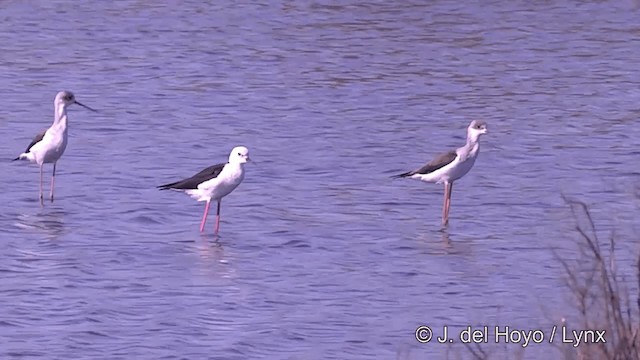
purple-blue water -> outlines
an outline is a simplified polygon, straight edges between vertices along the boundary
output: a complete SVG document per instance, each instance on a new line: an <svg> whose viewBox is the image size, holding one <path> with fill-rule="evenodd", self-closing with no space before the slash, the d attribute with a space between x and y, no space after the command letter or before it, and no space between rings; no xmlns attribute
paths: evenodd
<svg viewBox="0 0 640 360"><path fill-rule="evenodd" d="M0 357L7 359L419 359L470 357L463 345L418 344L413 333L419 325L455 327L507 325L516 329L547 329L573 312L573 304L564 286L564 271L550 249L571 255L574 244L573 222L560 193L588 202L603 233L617 230L621 269L633 265L640 202L633 196L638 182L640 91L640 8L632 1L382 1L174 2L123 1L4 1L0 9L0 97L0 189ZM214 241L212 216L204 236L197 231L203 206L182 194L158 191L155 186L191 175L205 167L223 161L235 145L247 145L256 164L248 166L244 183L223 201L220 240ZM58 167L56 202L41 209L37 201L37 165L8 161L21 153L36 133L52 123L54 94L63 89L73 91L78 100L100 111L94 114L79 107L70 109L70 143ZM388 178L393 174L419 167L437 153L463 144L466 125L475 118L490 124L474 169L454 187L450 228L439 231L443 186ZM545 359L558 351L546 344L527 346L524 359ZM501 356L519 352L519 344L483 345Z"/></svg>

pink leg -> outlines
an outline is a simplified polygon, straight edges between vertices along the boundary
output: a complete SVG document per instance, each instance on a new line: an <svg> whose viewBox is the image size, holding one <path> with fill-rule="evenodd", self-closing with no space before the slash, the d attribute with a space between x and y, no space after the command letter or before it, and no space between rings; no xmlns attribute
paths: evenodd
<svg viewBox="0 0 640 360"><path fill-rule="evenodd" d="M209 209L210 205L210 201L207 201L205 206L205 210L203 215L200 228L200 232L204 232L204 228L208 214Z"/></svg>
<svg viewBox="0 0 640 360"><path fill-rule="evenodd" d="M53 172L51 180L50 199L51 202L55 201L54 200L54 190L55 178L56 166L57 162L54 162L53 167Z"/></svg>
<svg viewBox="0 0 640 360"><path fill-rule="evenodd" d="M39 197L41 206L44 206L43 193L43 165L44 164L40 165L40 180L39 193Z"/></svg>
<svg viewBox="0 0 640 360"><path fill-rule="evenodd" d="M451 198L453 183L449 183L448 186L446 193L446 213L444 222L444 226L448 224L449 214L450 210Z"/></svg>
<svg viewBox="0 0 640 360"><path fill-rule="evenodd" d="M447 196L449 187L449 183L445 181L444 197L442 215L442 224L445 225L447 224Z"/></svg>
<svg viewBox="0 0 640 360"><path fill-rule="evenodd" d="M217 207L216 221L215 225L215 229L214 234L218 234L219 231L220 219L221 200L218 200Z"/></svg>

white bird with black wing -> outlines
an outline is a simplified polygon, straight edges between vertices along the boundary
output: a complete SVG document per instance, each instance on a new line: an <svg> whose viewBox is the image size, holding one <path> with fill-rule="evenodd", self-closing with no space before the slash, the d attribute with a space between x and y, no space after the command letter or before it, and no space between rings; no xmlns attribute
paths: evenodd
<svg viewBox="0 0 640 360"><path fill-rule="evenodd" d="M467 129L467 140L465 145L459 148L440 154L422 167L416 170L393 176L393 178L409 177L410 178L438 184L445 183L445 188L442 221L443 225L448 225L448 219L453 182L461 178L469 172L473 166L479 153L479 140L480 136L487 133L487 126L486 122L474 120L470 124Z"/></svg>
<svg viewBox="0 0 640 360"><path fill-rule="evenodd" d="M169 189L183 191L198 201L206 201L206 204L200 227L200 232L203 232L212 199L217 201L217 210L215 228L215 235L219 230L221 199L237 188L243 180L245 172L244 165L250 161L249 150L243 146L238 146L233 149L230 154L227 163L222 163L211 166L203 170L189 178L176 182L158 186L162 190L167 190Z"/></svg>
<svg viewBox="0 0 640 360"><path fill-rule="evenodd" d="M39 196L41 205L44 205L43 188L43 165L46 163L53 163L53 170L51 182L50 201L53 202L54 196L54 188L56 168L57 162L63 154L67 146L68 138L68 117L67 110L69 106L76 104L95 112L95 110L78 102L72 92L68 91L62 91L57 93L54 102L54 121L51 127L37 134L24 152L12 160L28 160L37 164L40 168L40 179Z"/></svg>

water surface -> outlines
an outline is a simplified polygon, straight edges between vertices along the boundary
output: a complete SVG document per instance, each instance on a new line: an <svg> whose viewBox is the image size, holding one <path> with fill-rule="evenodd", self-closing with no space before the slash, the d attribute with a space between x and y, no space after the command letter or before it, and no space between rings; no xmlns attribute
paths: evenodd
<svg viewBox="0 0 640 360"><path fill-rule="evenodd" d="M255 3L182 1L179 7L169 2L5 2L0 11L0 71L3 105L0 115L0 187L0 240L0 352L4 358L41 359L419 359L444 357L447 351L468 358L464 347L417 343L413 334L416 327L507 325L517 329L547 328L573 311L563 283L563 271L550 248L569 258L575 255L571 220L560 193L590 203L602 237L615 228L621 249L619 267L632 270L639 201L633 197L638 182L640 75L636 69L640 51L638 7L631 1L572 2L524 1L441 1L423 2L297 2ZM203 206L178 193L156 191L154 186L187 176L226 159L232 147L246 144L256 164L247 167L245 182L223 201L220 239L212 238L213 220L204 236L197 232ZM37 202L38 166L7 161L23 151L33 135L50 124L54 94L63 89L74 91L78 100L101 111L93 114L78 107L70 109L70 143L58 167L56 202L41 209ZM420 166L438 152L463 145L466 125L475 118L490 124L474 169L454 186L450 228L439 231L443 187L388 176ZM526 359L546 359L552 347L532 344L524 353ZM515 352L519 345L487 345L498 354Z"/></svg>

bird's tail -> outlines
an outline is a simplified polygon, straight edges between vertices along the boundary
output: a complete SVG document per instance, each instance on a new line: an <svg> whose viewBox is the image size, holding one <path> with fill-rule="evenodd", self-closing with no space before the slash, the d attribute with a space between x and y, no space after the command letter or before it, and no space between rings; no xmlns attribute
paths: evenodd
<svg viewBox="0 0 640 360"><path fill-rule="evenodd" d="M162 185L155 187L158 188L160 190L168 190L173 188L178 182L173 182L175 183L171 183Z"/></svg>
<svg viewBox="0 0 640 360"><path fill-rule="evenodd" d="M401 178L408 177L415 174L414 173L413 171L409 171L401 174L391 176L391 178Z"/></svg>
<svg viewBox="0 0 640 360"><path fill-rule="evenodd" d="M25 160L30 160L29 157L29 153L22 153L17 157L12 160L12 161Z"/></svg>

